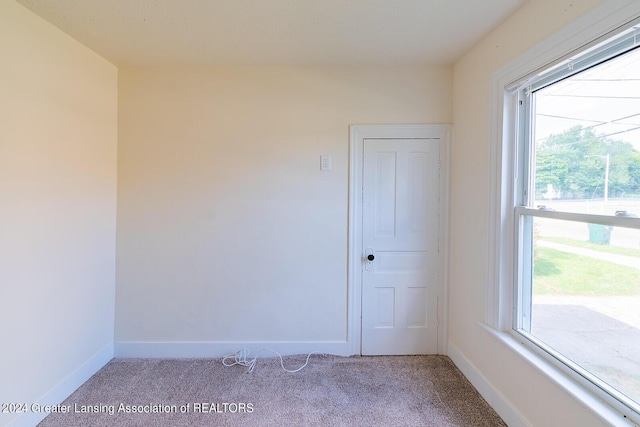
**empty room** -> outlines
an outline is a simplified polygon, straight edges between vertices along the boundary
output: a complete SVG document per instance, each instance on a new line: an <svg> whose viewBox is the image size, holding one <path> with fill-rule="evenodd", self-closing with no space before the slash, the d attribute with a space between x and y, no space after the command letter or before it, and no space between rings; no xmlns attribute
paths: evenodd
<svg viewBox="0 0 640 427"><path fill-rule="evenodd" d="M4 341L0 355L0 426L162 425L640 426L640 2L629 0L210 0L0 0L0 323Z"/></svg>

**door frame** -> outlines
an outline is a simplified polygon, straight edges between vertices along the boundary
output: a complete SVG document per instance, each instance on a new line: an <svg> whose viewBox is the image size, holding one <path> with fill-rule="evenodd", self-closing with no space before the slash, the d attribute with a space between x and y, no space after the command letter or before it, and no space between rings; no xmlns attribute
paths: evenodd
<svg viewBox="0 0 640 427"><path fill-rule="evenodd" d="M348 318L347 339L351 354L362 354L361 336L362 318L362 259L364 252L362 244L362 220L364 139L439 139L439 164L440 168L439 209L438 227L439 231L438 245L439 249L439 291L437 315L437 350L439 354L447 354L447 315L449 264L448 232L449 226L449 196L450 152L452 126L443 124L410 124L406 125L350 125L349 165L349 184L348 265Z"/></svg>

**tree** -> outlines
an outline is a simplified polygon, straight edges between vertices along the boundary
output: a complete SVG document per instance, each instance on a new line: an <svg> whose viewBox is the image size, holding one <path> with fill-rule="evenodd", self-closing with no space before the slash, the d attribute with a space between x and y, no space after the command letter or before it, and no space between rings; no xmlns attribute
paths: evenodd
<svg viewBox="0 0 640 427"><path fill-rule="evenodd" d="M629 191L633 194L640 194L640 151L636 150L631 156L629 160L628 170L629 178Z"/></svg>
<svg viewBox="0 0 640 427"><path fill-rule="evenodd" d="M536 172L535 189L537 198L543 198L550 183L560 198L599 198L604 196L607 157L609 157L609 196L620 197L626 194L636 194L640 192L640 153L630 143L596 135L593 129L576 126L560 134L553 134L546 138L537 142L535 164Z"/></svg>

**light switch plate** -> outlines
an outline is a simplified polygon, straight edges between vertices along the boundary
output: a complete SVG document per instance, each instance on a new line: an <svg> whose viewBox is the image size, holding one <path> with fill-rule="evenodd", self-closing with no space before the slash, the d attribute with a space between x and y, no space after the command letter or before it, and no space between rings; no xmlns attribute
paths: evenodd
<svg viewBox="0 0 640 427"><path fill-rule="evenodd" d="M320 157L321 161L321 171L330 171L332 166L331 165L331 156L323 155Z"/></svg>

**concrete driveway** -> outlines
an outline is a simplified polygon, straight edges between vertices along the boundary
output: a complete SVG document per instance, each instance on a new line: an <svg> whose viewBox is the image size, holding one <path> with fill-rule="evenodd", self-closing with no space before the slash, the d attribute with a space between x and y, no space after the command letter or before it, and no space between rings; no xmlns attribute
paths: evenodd
<svg viewBox="0 0 640 427"><path fill-rule="evenodd" d="M637 402L640 402L640 296L622 297L587 297L541 296L534 299L532 318L532 334L542 340L556 350L584 367Z"/></svg>

